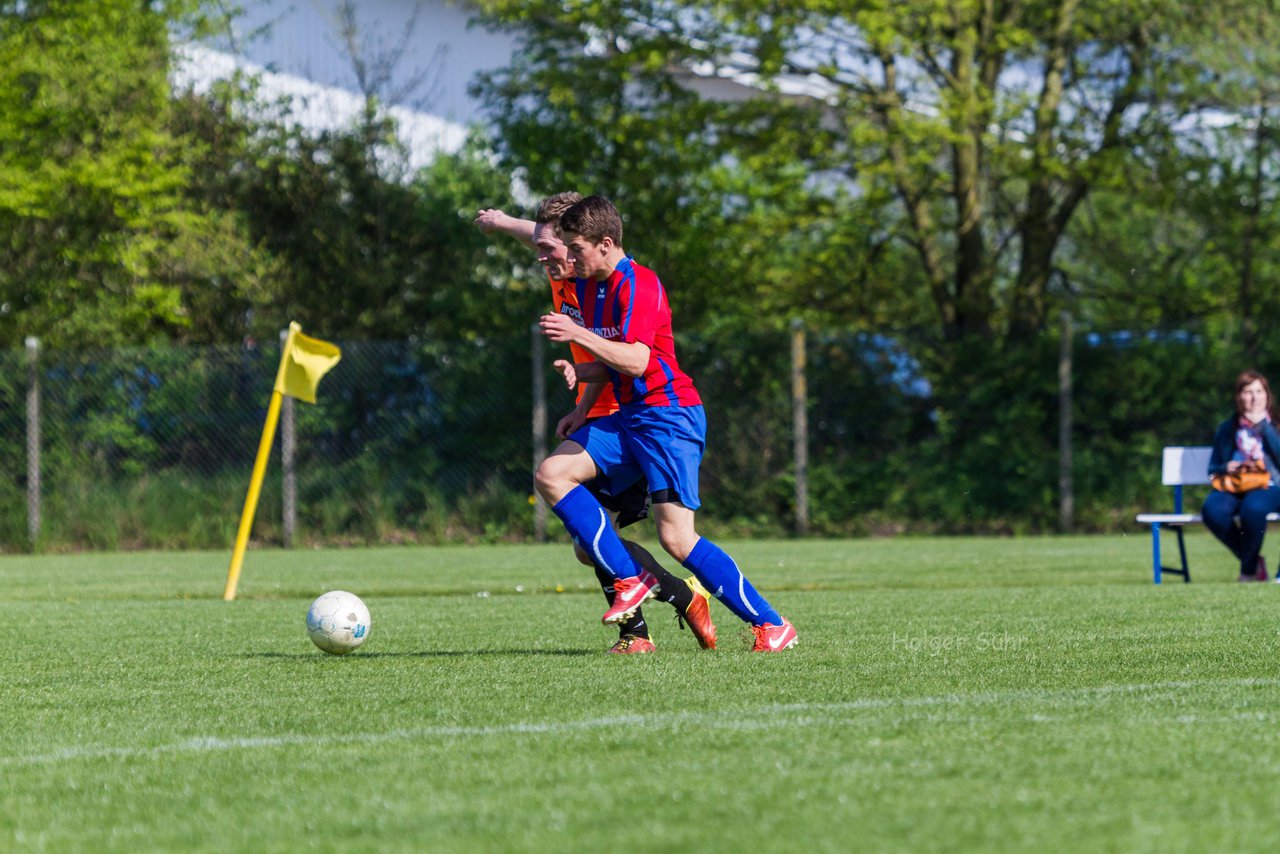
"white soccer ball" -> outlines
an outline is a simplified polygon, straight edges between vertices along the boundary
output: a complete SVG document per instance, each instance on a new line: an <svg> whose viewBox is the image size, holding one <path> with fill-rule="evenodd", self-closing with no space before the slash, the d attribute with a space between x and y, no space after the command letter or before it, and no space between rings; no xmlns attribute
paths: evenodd
<svg viewBox="0 0 1280 854"><path fill-rule="evenodd" d="M371 618L367 607L359 597L349 592L340 590L325 593L312 602L306 617L307 631L312 641L324 652L337 655L343 655L356 649L368 639L371 629Z"/></svg>

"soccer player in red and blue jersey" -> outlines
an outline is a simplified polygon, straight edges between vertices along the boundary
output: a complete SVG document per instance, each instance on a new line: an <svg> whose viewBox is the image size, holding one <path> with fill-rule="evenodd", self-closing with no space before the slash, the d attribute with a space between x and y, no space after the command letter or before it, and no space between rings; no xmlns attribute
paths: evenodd
<svg viewBox="0 0 1280 854"><path fill-rule="evenodd" d="M534 483L576 541L591 552L597 564L615 577L615 599L601 620L609 624L621 620L653 595L659 579L635 562L612 529L602 506L584 485L599 475L608 478L616 491L643 477L647 479L659 539L665 550L691 571L728 609L753 627L755 652L776 652L793 646L797 632L749 582L731 556L695 531L695 511L699 507L698 472L705 445L706 417L694 384L677 363L667 294L654 272L634 262L622 247L622 220L610 201L594 195L572 206L560 216L560 231L574 266L576 293L582 324L563 314L551 313L539 319L541 330L550 340L578 345L595 357L590 363L557 364L570 382L610 381L619 406L617 413L581 426L539 466Z"/></svg>
<svg viewBox="0 0 1280 854"><path fill-rule="evenodd" d="M552 195L539 204L533 221L517 219L495 209L480 210L474 224L486 232L502 232L534 248L551 284L553 311L581 320L576 289L566 247L559 237L558 226L560 215L583 197L575 192ZM709 595L693 577L686 580L672 576L641 544L623 539L623 544L633 558L660 580L661 598L673 607L682 624L688 626L703 649L715 649L716 629L708 608ZM611 495L604 481L594 481L586 486L614 517L614 522L619 529L647 517L649 510L648 497L643 480ZM577 407L557 424L557 435L561 438L588 421L610 415L619 407L606 383L598 383L588 389L586 384L578 386ZM655 649L641 610L637 610L618 624L619 640L609 651L618 654L652 653ZM594 567L609 606L615 602L614 578L594 563L587 552L575 543L575 553L581 563ZM575 345L570 345L575 362L590 362L591 354Z"/></svg>

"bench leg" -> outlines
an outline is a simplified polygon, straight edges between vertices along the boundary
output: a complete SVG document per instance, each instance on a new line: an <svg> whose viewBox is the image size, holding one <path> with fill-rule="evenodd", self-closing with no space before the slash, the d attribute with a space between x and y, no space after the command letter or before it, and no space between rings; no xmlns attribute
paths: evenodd
<svg viewBox="0 0 1280 854"><path fill-rule="evenodd" d="M1162 564L1160 544L1160 524L1156 522L1151 525L1153 557L1153 583L1157 585L1161 584L1162 580Z"/></svg>
<svg viewBox="0 0 1280 854"><path fill-rule="evenodd" d="M1187 562L1187 540L1183 540L1183 526L1174 524L1174 533L1178 534L1178 556L1181 563L1181 568L1165 566L1161 559L1160 552L1160 522L1151 522L1151 563L1152 581L1159 585L1166 571L1174 575L1183 576L1183 582L1189 584L1192 579L1192 572Z"/></svg>
<svg viewBox="0 0 1280 854"><path fill-rule="evenodd" d="M1184 529L1181 525L1176 528L1182 569L1182 576L1185 584L1190 582L1189 568L1184 540Z"/></svg>
<svg viewBox="0 0 1280 854"><path fill-rule="evenodd" d="M1181 576L1186 584L1190 581L1189 567L1184 538L1184 529L1182 525L1173 525L1177 538L1180 561L1180 567L1164 567L1162 563L1161 542L1161 523L1151 523L1153 564L1153 582L1158 585L1162 583L1162 577L1165 572Z"/></svg>

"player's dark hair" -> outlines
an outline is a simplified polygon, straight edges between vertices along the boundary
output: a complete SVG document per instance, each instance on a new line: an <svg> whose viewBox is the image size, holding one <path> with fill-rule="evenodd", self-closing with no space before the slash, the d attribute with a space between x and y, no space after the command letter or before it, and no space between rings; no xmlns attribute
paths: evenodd
<svg viewBox="0 0 1280 854"><path fill-rule="evenodd" d="M544 199L539 205L534 216L534 222L540 224L554 224L558 223L563 213L583 198L577 191L568 191L555 194Z"/></svg>
<svg viewBox="0 0 1280 854"><path fill-rule="evenodd" d="M623 230L621 218L617 210L611 202L601 196L590 196L576 203L560 216L560 231L578 234L593 244L599 244L604 237L610 237L616 246L621 246L622 242Z"/></svg>

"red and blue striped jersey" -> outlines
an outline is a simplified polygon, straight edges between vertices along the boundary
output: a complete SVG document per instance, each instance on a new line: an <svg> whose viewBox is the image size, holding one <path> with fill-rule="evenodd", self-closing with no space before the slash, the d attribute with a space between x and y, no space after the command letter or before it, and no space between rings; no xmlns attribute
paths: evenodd
<svg viewBox="0 0 1280 854"><path fill-rule="evenodd" d="M701 401L691 379L678 366L672 332L672 315L665 291L655 272L635 263L630 256L624 258L606 280L576 279L577 301L585 327L604 339L629 343L641 342L650 348L649 362L642 376L632 378L609 368L615 396L621 407L635 406L664 407L701 405Z"/></svg>

